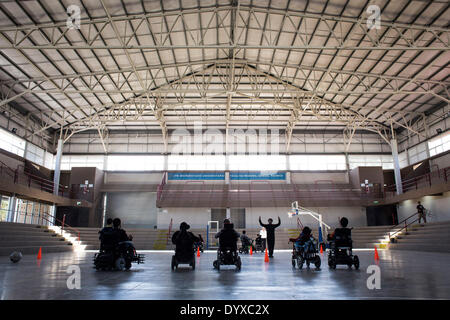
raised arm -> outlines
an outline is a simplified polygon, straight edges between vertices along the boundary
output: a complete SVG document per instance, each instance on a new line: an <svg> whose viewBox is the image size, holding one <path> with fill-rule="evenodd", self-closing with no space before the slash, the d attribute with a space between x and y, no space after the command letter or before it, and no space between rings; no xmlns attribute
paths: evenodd
<svg viewBox="0 0 450 320"><path fill-rule="evenodd" d="M275 228L281 225L281 221L279 215L278 218L278 223L274 225Z"/></svg>
<svg viewBox="0 0 450 320"><path fill-rule="evenodd" d="M261 215L259 218L259 222L262 227L266 227L266 225L262 223L261 219Z"/></svg>

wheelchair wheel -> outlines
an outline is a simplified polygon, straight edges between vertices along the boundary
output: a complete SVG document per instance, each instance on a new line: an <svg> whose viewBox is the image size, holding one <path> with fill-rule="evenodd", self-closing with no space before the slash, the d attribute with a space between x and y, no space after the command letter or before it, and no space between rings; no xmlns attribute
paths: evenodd
<svg viewBox="0 0 450 320"><path fill-rule="evenodd" d="M125 269L125 270L129 270L131 268L132 264L131 260L126 260Z"/></svg>
<svg viewBox="0 0 450 320"><path fill-rule="evenodd" d="M302 269L303 268L304 260L302 257L298 257L297 260L297 264L299 269Z"/></svg>
<svg viewBox="0 0 450 320"><path fill-rule="evenodd" d="M328 263L330 268L332 269L336 269L336 263L335 259L331 258L333 259L330 259Z"/></svg>
<svg viewBox="0 0 450 320"><path fill-rule="evenodd" d="M171 267L172 270L175 270L176 268L176 261L175 256L172 256Z"/></svg>
<svg viewBox="0 0 450 320"><path fill-rule="evenodd" d="M239 253L242 254L243 253L243 249L241 248L239 248Z"/></svg>
<svg viewBox="0 0 450 320"><path fill-rule="evenodd" d="M321 264L321 260L319 256L316 256L314 260L314 262L316 269L320 269Z"/></svg>
<svg viewBox="0 0 450 320"><path fill-rule="evenodd" d="M115 266L117 270L121 271L125 269L126 263L125 259L123 257L119 257L115 262Z"/></svg>
<svg viewBox="0 0 450 320"><path fill-rule="evenodd" d="M359 260L358 256L354 256L353 259L353 263L356 270L360 269L359 268Z"/></svg>
<svg viewBox="0 0 450 320"><path fill-rule="evenodd" d="M242 258L238 257L235 265L236 265L237 268L240 272L241 268L241 264L242 266L241 259Z"/></svg>

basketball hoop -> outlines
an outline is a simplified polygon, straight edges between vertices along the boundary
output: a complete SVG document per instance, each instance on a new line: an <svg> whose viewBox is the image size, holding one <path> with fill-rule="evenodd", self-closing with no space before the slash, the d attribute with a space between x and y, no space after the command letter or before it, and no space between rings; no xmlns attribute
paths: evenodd
<svg viewBox="0 0 450 320"><path fill-rule="evenodd" d="M299 210L298 201L295 201L291 203L291 209L288 213L289 218L293 218L291 217L296 216L299 214Z"/></svg>
<svg viewBox="0 0 450 320"><path fill-rule="evenodd" d="M298 215L299 212L298 209L293 210L289 211L288 210L288 214L289 218L291 218Z"/></svg>

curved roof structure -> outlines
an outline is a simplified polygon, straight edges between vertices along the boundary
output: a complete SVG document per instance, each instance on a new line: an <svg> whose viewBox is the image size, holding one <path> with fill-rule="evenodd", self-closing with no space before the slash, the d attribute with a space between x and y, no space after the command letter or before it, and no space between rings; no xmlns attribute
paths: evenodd
<svg viewBox="0 0 450 320"><path fill-rule="evenodd" d="M342 130L348 138L357 130L366 130L379 133L386 141L393 131L420 133L420 120L430 117L440 118L433 112L449 106L450 68L450 3L446 1L355 1L333 0L324 1L186 0L143 1L108 0L94 1L80 0L68 7L66 1L32 0L28 1L1 1L0 6L0 107L14 116L32 118L41 125L35 132L51 132L62 128L71 134L86 130L97 130L101 134L106 130L161 130L164 138L171 129L191 128L200 120L204 127L226 130L230 128L277 128L285 131L288 141L294 129L313 130Z"/></svg>

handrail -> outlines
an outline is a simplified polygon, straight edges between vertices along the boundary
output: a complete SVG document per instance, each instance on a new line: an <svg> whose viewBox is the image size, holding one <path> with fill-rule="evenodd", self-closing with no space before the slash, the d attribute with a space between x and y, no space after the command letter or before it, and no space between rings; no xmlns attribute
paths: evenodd
<svg viewBox="0 0 450 320"><path fill-rule="evenodd" d="M390 232L389 235L390 240L392 237L393 236L400 232L404 230L407 231L408 226L409 226L414 223L418 221L420 219L418 218L414 220L408 224L407 225L405 221L405 226L395 232L391 234Z"/></svg>
<svg viewBox="0 0 450 320"><path fill-rule="evenodd" d="M77 237L79 242L80 242L80 231L77 229L69 225L63 221L62 221L58 219L54 216L48 213L43 213L43 214L48 216L54 219L54 221L61 223L61 235L64 230L64 228L66 225L68 229L71 229L77 233ZM54 222L48 219L43 217L46 220L51 223L55 223ZM65 219L65 214L63 219L64 221Z"/></svg>
<svg viewBox="0 0 450 320"><path fill-rule="evenodd" d="M3 172L3 168L5 168L4 172L10 176L14 180L14 184L24 184L31 188L32 182L38 184L41 190L46 192L53 193L54 189L54 182L48 179L38 176L27 171L23 165L18 165L16 169L13 169L6 164L0 160L0 174L4 173ZM58 190L58 194L60 193L64 196L64 192L68 191L68 187L63 185L59 184ZM20 170L19 168L24 168Z"/></svg>
<svg viewBox="0 0 450 320"><path fill-rule="evenodd" d="M158 184L157 189L157 199L158 201L162 199L159 198L161 198L164 186L166 183L166 176L167 172L164 172L162 179L160 184Z"/></svg>
<svg viewBox="0 0 450 320"><path fill-rule="evenodd" d="M169 244L170 235L172 230L173 222L173 218L171 218L168 231L167 235L166 244Z"/></svg>
<svg viewBox="0 0 450 320"><path fill-rule="evenodd" d="M419 184L424 184L432 185L432 179L437 177L440 181L443 179L446 183L449 177L450 171L450 167L446 167L438 170L431 171L422 175L415 177L403 180L402 183L403 190L409 189L414 186L416 190L419 188ZM385 187L385 191L390 192L396 192L396 185L394 184Z"/></svg>

